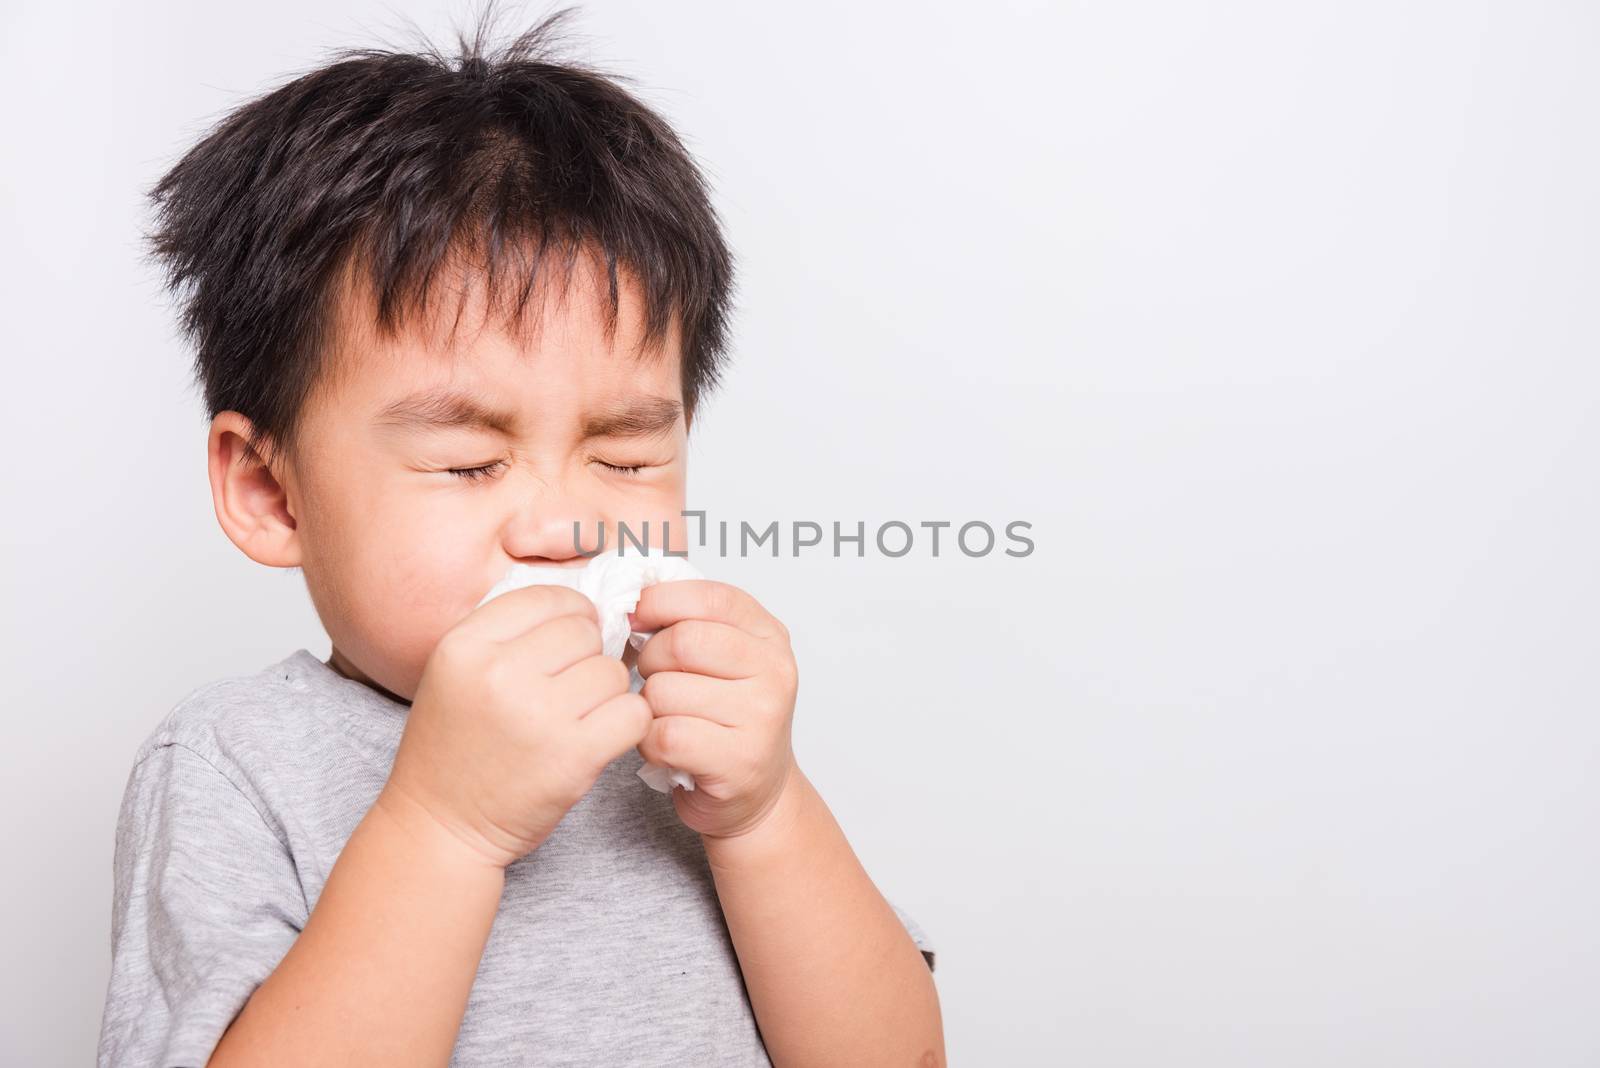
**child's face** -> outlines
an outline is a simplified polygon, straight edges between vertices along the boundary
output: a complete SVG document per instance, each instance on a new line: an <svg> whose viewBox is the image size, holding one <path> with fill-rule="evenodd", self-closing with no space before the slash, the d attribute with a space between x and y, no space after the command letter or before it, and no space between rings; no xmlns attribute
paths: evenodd
<svg viewBox="0 0 1600 1068"><path fill-rule="evenodd" d="M608 342L602 328L604 277L585 265L574 278L564 306L549 294L536 335L523 346L497 326L478 332L482 304L469 301L453 354L410 331L391 343L360 330L347 341L322 389L307 403L296 462L285 487L303 572L317 611L333 642L336 668L411 700L427 659L442 634L467 614L513 562L583 565L573 540L577 523L585 550L592 550L603 525L607 551L615 551L619 521L657 550L669 521L672 549L685 548L686 423L682 410L679 339L675 327L659 357L636 358L631 349L643 330L643 310L624 273L616 333ZM465 399L496 415L500 425L485 425L437 398ZM345 307L363 322L370 321L371 307ZM432 396L429 408L405 405Z"/></svg>

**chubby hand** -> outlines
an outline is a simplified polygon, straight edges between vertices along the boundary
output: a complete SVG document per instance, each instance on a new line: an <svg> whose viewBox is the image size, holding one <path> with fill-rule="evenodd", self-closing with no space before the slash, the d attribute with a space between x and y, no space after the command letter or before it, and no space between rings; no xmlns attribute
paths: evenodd
<svg viewBox="0 0 1600 1068"><path fill-rule="evenodd" d="M550 584L511 590L476 608L442 637L428 659L401 738L390 776L378 799L388 810L429 815L472 849L476 856L504 868L539 846L611 762L636 746L653 723L645 701L629 691L628 672L619 659L605 655L595 604L575 590Z"/></svg>
<svg viewBox="0 0 1600 1068"><path fill-rule="evenodd" d="M725 583L697 579L659 583L645 588L631 617L634 630L657 630L640 649L636 666L645 683L641 691L654 718L637 749L647 762L679 768L695 777L695 790L673 789L671 795L679 817L690 828L713 839L739 837L757 828L772 814L787 791L797 790L800 776L791 748L791 726L799 678L787 629L745 591Z"/></svg>

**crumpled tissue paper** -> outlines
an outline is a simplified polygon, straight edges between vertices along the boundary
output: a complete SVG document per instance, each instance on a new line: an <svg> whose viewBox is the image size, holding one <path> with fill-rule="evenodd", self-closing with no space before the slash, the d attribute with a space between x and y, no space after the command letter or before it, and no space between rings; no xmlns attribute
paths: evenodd
<svg viewBox="0 0 1600 1068"><path fill-rule="evenodd" d="M642 589L655 583L705 577L684 557L631 550L625 553L611 551L598 553L583 566L531 565L513 562L504 577L491 588L479 602L479 606L499 595L528 585L545 584L568 586L587 596L596 605L605 656L621 657L627 644L639 649L655 631L631 631L627 616L636 608ZM636 774L653 789L668 794L675 784L692 791L695 787L693 778L683 771L646 762ZM635 668L631 675L631 689L637 693L644 681Z"/></svg>

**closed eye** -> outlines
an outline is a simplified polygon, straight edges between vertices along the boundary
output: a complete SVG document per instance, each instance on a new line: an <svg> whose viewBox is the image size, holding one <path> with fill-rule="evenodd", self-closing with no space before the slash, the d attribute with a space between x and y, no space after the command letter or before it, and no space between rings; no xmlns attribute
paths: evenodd
<svg viewBox="0 0 1600 1068"><path fill-rule="evenodd" d="M615 465L602 460L596 460L601 466L611 471L630 476L635 475L647 465Z"/></svg>
<svg viewBox="0 0 1600 1068"><path fill-rule="evenodd" d="M506 463L502 460L497 460L492 463L464 468L450 468L447 472L468 482L476 482L490 477Z"/></svg>

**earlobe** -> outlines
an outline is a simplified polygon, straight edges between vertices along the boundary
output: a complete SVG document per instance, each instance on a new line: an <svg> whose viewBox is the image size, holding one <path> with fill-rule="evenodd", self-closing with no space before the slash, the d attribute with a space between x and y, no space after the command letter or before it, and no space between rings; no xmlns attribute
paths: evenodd
<svg viewBox="0 0 1600 1068"><path fill-rule="evenodd" d="M230 540L254 561L273 567L298 567L302 562L296 521L290 509L286 488L258 453L248 445L252 427L249 420L239 412L227 411L215 415L208 434L207 453L208 470L216 518Z"/></svg>

